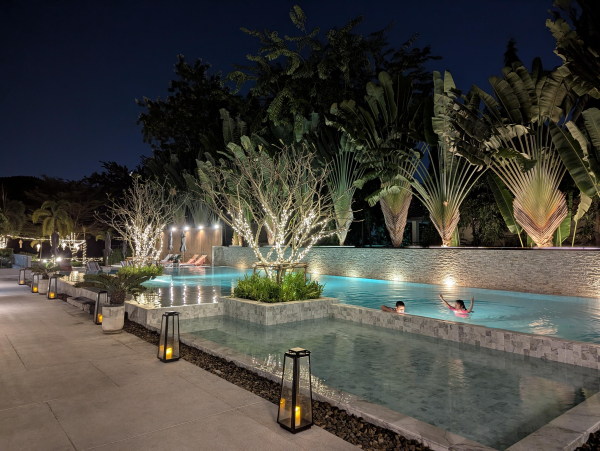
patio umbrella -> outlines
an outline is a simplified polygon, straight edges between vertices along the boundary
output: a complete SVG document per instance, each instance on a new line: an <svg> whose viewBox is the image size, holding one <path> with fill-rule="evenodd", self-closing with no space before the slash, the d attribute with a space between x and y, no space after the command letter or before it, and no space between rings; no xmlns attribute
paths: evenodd
<svg viewBox="0 0 600 451"><path fill-rule="evenodd" d="M168 242L168 250L171 251L173 250L173 235L172 230L169 231Z"/></svg>
<svg viewBox="0 0 600 451"><path fill-rule="evenodd" d="M186 251L186 231L184 230L181 235L181 241L180 252L185 253Z"/></svg>
<svg viewBox="0 0 600 451"><path fill-rule="evenodd" d="M111 237L109 232L106 232L105 237L105 251L104 249L106 261L106 263L104 264L108 265L108 258L112 253L111 244Z"/></svg>
<svg viewBox="0 0 600 451"><path fill-rule="evenodd" d="M57 232L53 232L51 236L51 252L55 259L58 257L59 234Z"/></svg>

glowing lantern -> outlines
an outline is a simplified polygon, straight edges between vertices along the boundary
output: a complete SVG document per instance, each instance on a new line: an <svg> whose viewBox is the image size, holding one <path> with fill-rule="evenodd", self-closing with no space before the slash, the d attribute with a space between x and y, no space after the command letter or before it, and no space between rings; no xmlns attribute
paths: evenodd
<svg viewBox="0 0 600 451"><path fill-rule="evenodd" d="M32 282L31 289L32 293L38 293L39 289L39 285L40 275L38 274L33 274L32 278Z"/></svg>
<svg viewBox="0 0 600 451"><path fill-rule="evenodd" d="M19 271L19 285L25 285L25 273L26 269L25 268L21 268Z"/></svg>
<svg viewBox="0 0 600 451"><path fill-rule="evenodd" d="M310 360L310 351L300 348L294 348L286 352L284 356L283 372L280 401L277 420L281 427L295 433L308 429L313 425L312 410L312 390Z"/></svg>
<svg viewBox="0 0 600 451"><path fill-rule="evenodd" d="M163 314L162 318L160 338L158 348L158 359L166 363L179 360L180 356L179 345L180 345L179 326L179 312L170 311Z"/></svg>
<svg viewBox="0 0 600 451"><path fill-rule="evenodd" d="M57 298L58 290L57 283L59 278L55 276L51 276L49 280L47 294L47 298L50 299L55 299Z"/></svg>
<svg viewBox="0 0 600 451"><path fill-rule="evenodd" d="M98 325L102 325L102 308L103 304L108 304L108 291L101 291L97 293L97 298L95 303L94 316L93 322Z"/></svg>

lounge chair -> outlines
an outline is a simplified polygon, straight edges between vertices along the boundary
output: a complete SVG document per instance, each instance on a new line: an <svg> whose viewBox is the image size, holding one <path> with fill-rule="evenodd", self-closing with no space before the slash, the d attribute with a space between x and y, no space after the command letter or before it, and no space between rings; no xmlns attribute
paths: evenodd
<svg viewBox="0 0 600 451"><path fill-rule="evenodd" d="M207 256L208 255L203 255L199 257L194 264L194 266L203 266L205 263Z"/></svg>
<svg viewBox="0 0 600 451"><path fill-rule="evenodd" d="M167 254L163 260L158 261L158 264L162 264L161 265L165 264L170 263L170 261L169 259L174 255L169 253L170 254Z"/></svg>
<svg viewBox="0 0 600 451"><path fill-rule="evenodd" d="M198 258L199 257L198 254L195 254L191 259L184 263L180 263L180 266L194 266L196 261Z"/></svg>
<svg viewBox="0 0 600 451"><path fill-rule="evenodd" d="M123 267L127 266L127 261L121 261L120 264L121 267Z"/></svg>

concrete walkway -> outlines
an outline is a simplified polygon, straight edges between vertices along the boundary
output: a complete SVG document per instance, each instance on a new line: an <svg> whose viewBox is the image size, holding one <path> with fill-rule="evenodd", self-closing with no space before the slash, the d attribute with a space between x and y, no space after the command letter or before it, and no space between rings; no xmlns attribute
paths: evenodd
<svg viewBox="0 0 600 451"><path fill-rule="evenodd" d="M49 300L17 285L16 278L9 280L0 278L0 451L65 451L94 449L115 451L156 450L172 451L187 450L353 450L357 448L318 427L296 435L289 434L275 423L277 406L185 361L164 364L156 359L156 347L128 333L109 336L102 333L100 326L93 325L90 315L60 300Z"/></svg>

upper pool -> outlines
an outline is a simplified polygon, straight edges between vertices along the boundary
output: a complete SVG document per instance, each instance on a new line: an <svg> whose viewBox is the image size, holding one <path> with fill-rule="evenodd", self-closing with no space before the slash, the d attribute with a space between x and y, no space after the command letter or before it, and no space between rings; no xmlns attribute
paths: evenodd
<svg viewBox="0 0 600 451"><path fill-rule="evenodd" d="M596 343L600 343L600 299L542 295L525 293L387 281L359 278L313 275L319 282L325 284L324 295L337 298L343 303L377 309L383 304L393 306L397 300L405 301L407 313L440 319L465 322L490 327ZM253 271L229 267L204 267L194 268L166 269L164 275L146 284L151 290L141 301L164 307L216 302L219 295L226 296L230 295L237 279ZM475 297L475 308L469 319L457 317L445 307L437 297L441 292L448 301L463 299L467 305L471 297Z"/></svg>

